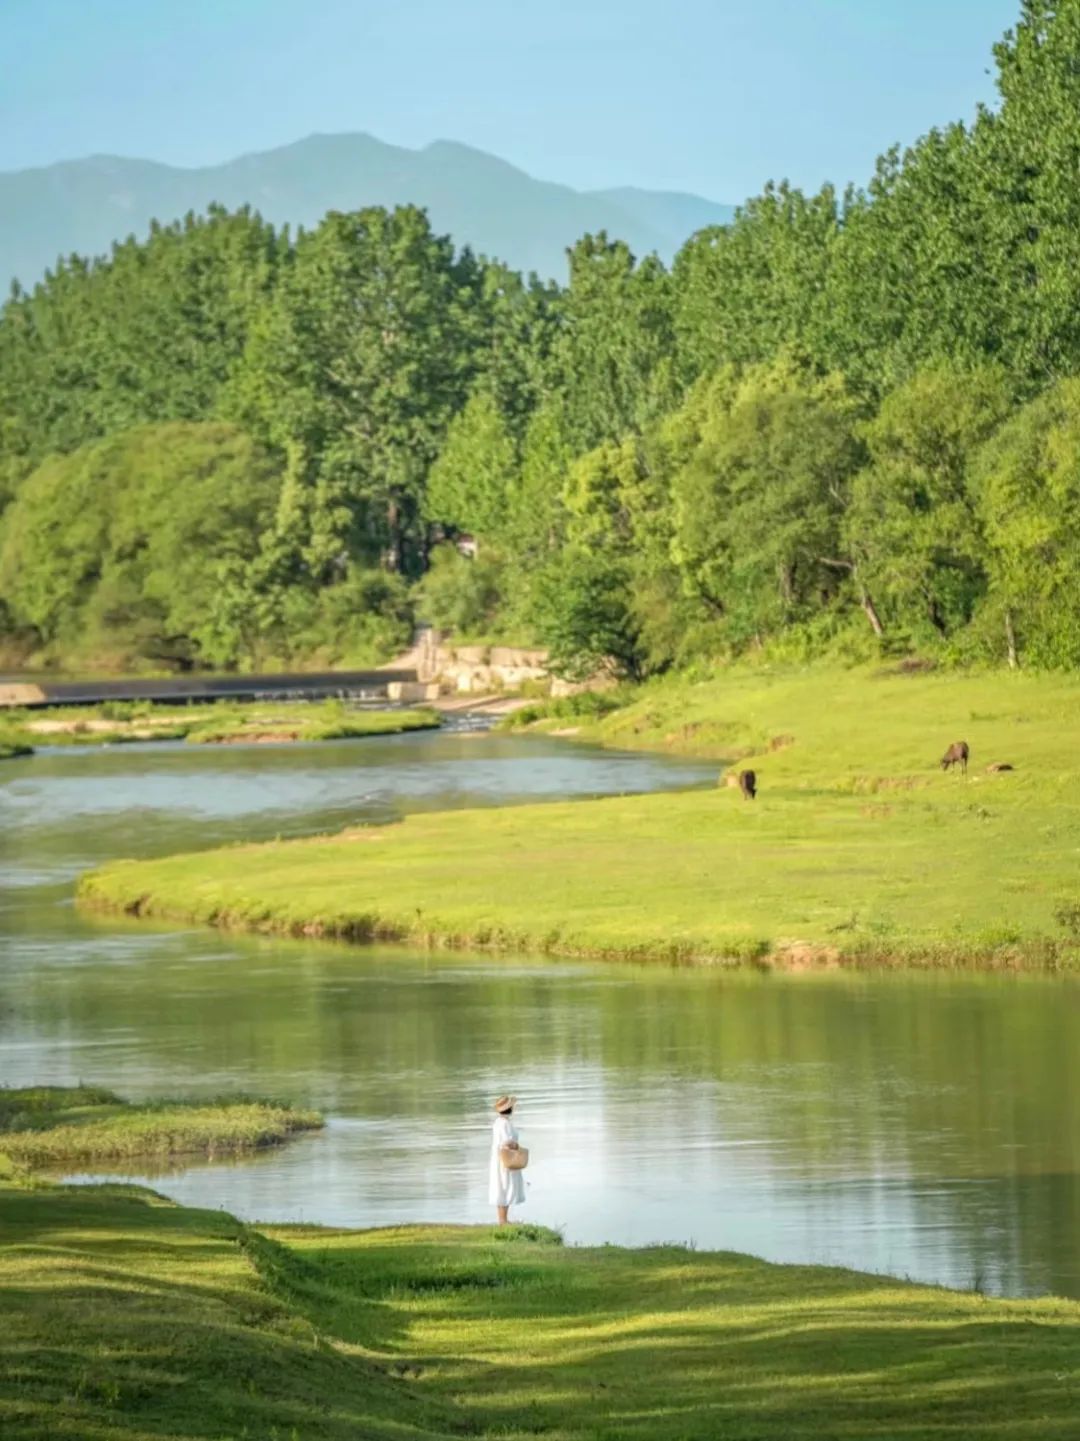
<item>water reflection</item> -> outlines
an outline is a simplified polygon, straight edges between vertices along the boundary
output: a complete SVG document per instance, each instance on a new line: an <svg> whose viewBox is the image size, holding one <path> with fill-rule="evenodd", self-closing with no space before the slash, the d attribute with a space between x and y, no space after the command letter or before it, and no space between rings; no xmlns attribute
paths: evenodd
<svg viewBox="0 0 1080 1441"><path fill-rule="evenodd" d="M257 1217L365 1225L424 1219L486 1220L486 1098L510 1085L521 1098L521 1123L538 1164L530 1169L527 1213L581 1241L689 1240L789 1260L824 1260L1003 1292L1080 1294L1080 987L1069 981L956 976L768 977L360 950L92 921L75 914L55 869L119 850L164 849L217 840L232 827L315 829L331 814L353 820L361 789L390 810L466 798L456 768L468 748L473 800L695 781L700 771L498 739L388 743L361 783L347 766L278 752L265 786L279 799L265 811L242 753L212 756L212 783L181 754L179 779L159 755L140 811L100 803L101 781L133 793L146 757L109 755L123 766L80 787L75 757L47 780L65 790L69 826L20 791L20 850L5 865L51 879L8 893L0 961L0 1040L6 1081L95 1079L134 1095L239 1088L311 1101L332 1117L327 1131L237 1165L207 1164L140 1178L181 1199ZM423 748L454 777L421 777ZM188 809L174 817L162 797L177 785ZM304 784L318 797L305 811Z"/></svg>

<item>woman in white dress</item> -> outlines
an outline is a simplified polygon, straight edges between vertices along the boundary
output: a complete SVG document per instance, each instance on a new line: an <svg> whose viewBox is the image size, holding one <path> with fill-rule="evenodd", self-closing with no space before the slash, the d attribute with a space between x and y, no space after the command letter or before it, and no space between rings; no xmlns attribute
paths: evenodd
<svg viewBox="0 0 1080 1441"><path fill-rule="evenodd" d="M511 1120L515 1097L501 1096L494 1102L495 1118L493 1129L489 1176L489 1203L497 1207L498 1225L508 1223L510 1205L521 1205L525 1199L524 1179L522 1170L509 1170L502 1164L500 1153L503 1146L518 1150L518 1133Z"/></svg>

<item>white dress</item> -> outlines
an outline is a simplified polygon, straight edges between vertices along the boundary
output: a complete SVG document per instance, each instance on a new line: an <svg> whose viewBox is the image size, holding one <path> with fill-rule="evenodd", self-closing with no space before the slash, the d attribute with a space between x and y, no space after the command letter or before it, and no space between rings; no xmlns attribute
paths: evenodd
<svg viewBox="0 0 1080 1441"><path fill-rule="evenodd" d="M497 1206L521 1205L525 1199L524 1177L522 1170L508 1171L500 1162L500 1147L519 1138L517 1132L507 1116L499 1115L494 1121L489 1176L489 1204Z"/></svg>

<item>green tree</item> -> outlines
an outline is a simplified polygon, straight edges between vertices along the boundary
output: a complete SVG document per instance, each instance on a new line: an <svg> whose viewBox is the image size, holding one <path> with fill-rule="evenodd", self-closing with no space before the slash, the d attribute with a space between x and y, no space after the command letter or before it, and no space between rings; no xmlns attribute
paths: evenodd
<svg viewBox="0 0 1080 1441"><path fill-rule="evenodd" d="M473 347L477 268L470 256L456 257L450 239L433 235L423 212L411 206L390 212L375 208L348 214L331 213L315 230L300 237L279 287L253 332L243 367L232 392L231 407L261 437L283 449L289 443L307 458L311 525L309 567L320 581L344 573L351 557L370 559L378 553L391 571L415 563L423 548L419 523L424 482L451 419L463 403L476 366Z"/></svg>
<svg viewBox="0 0 1080 1441"><path fill-rule="evenodd" d="M670 276L653 256L638 264L627 246L602 234L582 238L569 252L570 282L560 308L560 329L553 348L552 366L564 405L567 432L578 454L606 440L615 441L644 426L670 406L676 395L673 358L674 342L671 318Z"/></svg>
<svg viewBox="0 0 1080 1441"><path fill-rule="evenodd" d="M109 257L92 263L75 256L62 262L30 293L16 291L0 313L0 415L17 421L17 431L0 430L0 475L13 455L35 463L51 453L68 452L90 440L146 422L176 419L203 420L215 416L222 391L245 348L250 324L276 278L282 245L272 228L247 209L231 214L213 206L208 214L166 226L155 225L146 241L128 240L113 247Z"/></svg>
<svg viewBox="0 0 1080 1441"><path fill-rule="evenodd" d="M863 604L877 630L898 627L917 641L947 637L970 620L985 588L985 538L967 480L971 458L1008 414L1011 404L1010 385L1002 370L985 367L971 371L938 365L922 371L887 397L864 431L871 462L855 476L843 528L845 545Z"/></svg>
<svg viewBox="0 0 1080 1441"><path fill-rule="evenodd" d="M1020 21L995 49L1001 105L998 113L984 116L987 139L983 185L992 202L991 222L983 241L987 268L1007 304L1010 323L1006 361L1035 386L1043 386L1080 367L1080 197L1075 183L1080 161L1080 0L1022 0Z"/></svg>
<svg viewBox="0 0 1080 1441"><path fill-rule="evenodd" d="M989 593L986 609L1000 637L996 656L1047 668L1080 666L1080 619L1075 602L1080 590L1080 380L1070 378L1026 406L987 443L974 466L974 489L987 542Z"/></svg>
<svg viewBox="0 0 1080 1441"><path fill-rule="evenodd" d="M477 347L475 362L484 387L492 397L506 430L516 445L521 445L533 414L549 394L553 350L561 318L562 293L553 282L543 283L533 276L527 280L498 263L486 263L480 271L478 305L473 316Z"/></svg>
<svg viewBox="0 0 1080 1441"><path fill-rule="evenodd" d="M243 643L240 635L226 655L219 632L208 642L210 619L220 612L219 588L224 567L240 568L257 556L261 521L272 512L281 480L277 462L239 430L221 423L173 423L136 429L46 461L24 483L5 517L0 554L0 593L18 624L33 628L41 647L74 656L107 658L121 664L148 661L185 667L207 659L236 660Z"/></svg>
<svg viewBox="0 0 1080 1441"><path fill-rule="evenodd" d="M739 646L806 619L835 601L849 566L840 552L841 526L852 479L864 456L857 429L858 411L837 378L818 379L787 365L751 370L740 384L727 413L714 419L705 438L674 478L675 522L674 554L687 588L723 621L731 641Z"/></svg>
<svg viewBox="0 0 1080 1441"><path fill-rule="evenodd" d="M427 519L494 541L504 532L517 468L515 447L494 397L485 389L475 392L450 424L444 444L428 476L424 508Z"/></svg>
<svg viewBox="0 0 1080 1441"><path fill-rule="evenodd" d="M641 629L634 612L629 570L623 563L593 551L569 548L538 575L533 583L531 617L538 639L549 651L549 667L554 674L572 681L583 681L599 673L635 680L643 679L649 670Z"/></svg>
<svg viewBox="0 0 1080 1441"><path fill-rule="evenodd" d="M830 186L810 198L785 183L767 186L763 194L744 205L731 226L709 228L692 237L678 254L673 270L674 326L681 376L688 382L732 362L757 363L769 360L786 348L813 355L822 320L821 296L840 226L837 199Z"/></svg>
<svg viewBox="0 0 1080 1441"><path fill-rule="evenodd" d="M460 555L453 545L443 544L434 549L430 567L417 588L419 615L438 629L455 633L459 637L487 634L495 626L503 596L504 564L497 554L483 553L472 559Z"/></svg>

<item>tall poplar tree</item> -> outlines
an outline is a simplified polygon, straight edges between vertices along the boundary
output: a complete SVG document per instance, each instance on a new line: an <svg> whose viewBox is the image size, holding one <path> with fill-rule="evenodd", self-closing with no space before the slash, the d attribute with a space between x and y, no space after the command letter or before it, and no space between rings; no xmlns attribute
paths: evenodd
<svg viewBox="0 0 1080 1441"><path fill-rule="evenodd" d="M391 212L375 208L347 214L331 213L314 231L299 238L290 264L253 337L234 394L234 411L275 445L300 447L309 461L311 570L322 580L345 568L351 555L378 551L390 571L416 562L423 485L452 417L463 403L477 364L474 323L480 272L470 256L457 257L449 238L433 235L424 212L408 205Z"/></svg>

